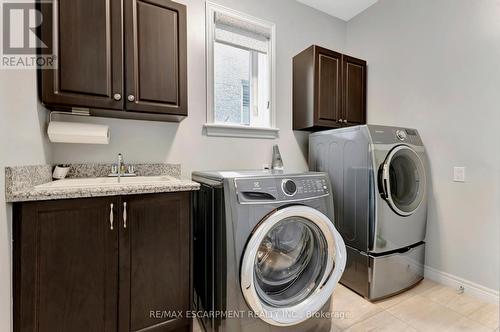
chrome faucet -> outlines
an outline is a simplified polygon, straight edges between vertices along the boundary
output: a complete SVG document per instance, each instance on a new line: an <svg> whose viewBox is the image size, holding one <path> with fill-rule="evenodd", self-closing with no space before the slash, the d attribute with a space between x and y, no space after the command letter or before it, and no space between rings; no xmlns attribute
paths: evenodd
<svg viewBox="0 0 500 332"><path fill-rule="evenodd" d="M126 165L123 160L123 156L120 152L117 157L117 163L111 165L111 171L108 175L108 177L117 177L117 181L121 183L121 177L135 177L136 175L135 170L135 166L131 164L127 165Z"/></svg>
<svg viewBox="0 0 500 332"><path fill-rule="evenodd" d="M121 177L123 161L123 157L121 153L118 154L117 171L117 175L118 181L120 184L121 180Z"/></svg>
<svg viewBox="0 0 500 332"><path fill-rule="evenodd" d="M274 145L273 147L272 160L272 164L271 169L274 170L283 171L284 169L283 161L282 160L278 145Z"/></svg>

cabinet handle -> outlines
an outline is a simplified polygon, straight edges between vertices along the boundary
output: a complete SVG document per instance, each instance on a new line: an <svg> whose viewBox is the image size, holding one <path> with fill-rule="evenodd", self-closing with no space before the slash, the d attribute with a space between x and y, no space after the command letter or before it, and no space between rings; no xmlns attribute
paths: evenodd
<svg viewBox="0 0 500 332"><path fill-rule="evenodd" d="M349 122L345 119L342 121L345 123Z"/></svg>
<svg viewBox="0 0 500 332"><path fill-rule="evenodd" d="M120 101L122 97L121 98L121 94L117 93L115 94L114 94L113 98L115 99L113 100Z"/></svg>
<svg viewBox="0 0 500 332"><path fill-rule="evenodd" d="M341 123L344 121L341 119L339 119L338 122Z"/></svg>
<svg viewBox="0 0 500 332"><path fill-rule="evenodd" d="M113 224L114 226L114 213L113 211L114 205L112 202L110 205L110 230L113 230L114 229Z"/></svg>
<svg viewBox="0 0 500 332"><path fill-rule="evenodd" d="M127 227L127 204L125 201L123 204L123 226L125 230Z"/></svg>
<svg viewBox="0 0 500 332"><path fill-rule="evenodd" d="M135 100L135 96L133 95L129 95L127 98L129 102L133 102Z"/></svg>

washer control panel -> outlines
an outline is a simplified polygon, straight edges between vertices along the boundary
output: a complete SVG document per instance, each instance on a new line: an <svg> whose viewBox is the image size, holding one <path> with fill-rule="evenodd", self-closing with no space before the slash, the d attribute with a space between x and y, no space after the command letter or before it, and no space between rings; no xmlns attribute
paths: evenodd
<svg viewBox="0 0 500 332"><path fill-rule="evenodd" d="M302 179L300 182L300 186L298 190L298 193L306 195L321 195L326 194L328 193L328 189L327 185L326 178L312 178L310 179Z"/></svg>
<svg viewBox="0 0 500 332"><path fill-rule="evenodd" d="M312 175L290 176L278 176L272 177L238 178L234 179L237 192L239 203L262 202L278 202L304 200L329 195L329 184L326 175L322 174L310 174Z"/></svg>

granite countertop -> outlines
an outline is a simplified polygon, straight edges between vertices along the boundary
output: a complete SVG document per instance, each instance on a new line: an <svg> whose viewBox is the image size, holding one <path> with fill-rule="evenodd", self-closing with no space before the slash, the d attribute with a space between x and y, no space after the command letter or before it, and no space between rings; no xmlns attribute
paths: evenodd
<svg viewBox="0 0 500 332"><path fill-rule="evenodd" d="M46 186L41 188L37 186L52 182L52 165L18 166L5 168L6 202L16 202L50 200L107 196L141 194L199 190L199 184L189 180L181 179L181 168L179 164L134 164L137 176L162 176L164 180L146 183L120 183L78 186L74 186L66 188ZM111 168L111 164L72 164L66 178L71 179L98 178L106 178Z"/></svg>

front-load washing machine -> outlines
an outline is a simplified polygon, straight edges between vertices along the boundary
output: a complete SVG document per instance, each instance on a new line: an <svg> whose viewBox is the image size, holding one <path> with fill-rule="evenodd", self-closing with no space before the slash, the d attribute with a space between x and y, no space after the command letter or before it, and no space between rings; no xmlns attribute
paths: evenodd
<svg viewBox="0 0 500 332"><path fill-rule="evenodd" d="M368 299L374 300L392 295L413 286L423 278L427 207L426 152L417 130L408 128L368 125L316 132L310 136L309 149L309 165L311 170L328 172L331 181L335 211L334 219L337 228L342 235L346 244L348 253L346 270L341 280L342 283Z"/></svg>
<svg viewBox="0 0 500 332"><path fill-rule="evenodd" d="M330 183L326 174L322 173L289 174L275 171L221 171L217 172L194 172L192 178L202 185L194 200L194 303L196 315L205 331L256 332L275 332L279 331L302 332L328 332L331 327L330 298L345 268L346 248L341 236L334 227Z"/></svg>

